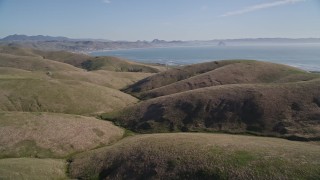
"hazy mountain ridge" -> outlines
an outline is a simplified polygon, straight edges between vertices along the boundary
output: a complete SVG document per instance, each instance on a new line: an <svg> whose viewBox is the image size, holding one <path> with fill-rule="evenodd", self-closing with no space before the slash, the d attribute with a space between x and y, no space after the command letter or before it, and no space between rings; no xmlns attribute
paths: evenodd
<svg viewBox="0 0 320 180"><path fill-rule="evenodd" d="M140 40L136 41L112 41L104 39L73 39L65 37L58 37L38 35L36 36L18 35L10 35L0 40L0 45L21 46L21 47L32 48L43 50L56 51L62 50L76 52L89 52L94 51L113 50L122 49L145 48L170 47L185 46L212 45L218 45L222 43L227 46L238 45L244 45L285 44L315 43L320 43L320 38L295 38L297 39L289 38L254 38L232 39L199 40L184 41L178 40L169 41L157 39L150 41L144 41Z"/></svg>
<svg viewBox="0 0 320 180"><path fill-rule="evenodd" d="M5 37L1 39L0 40L1 41L96 41L107 42L112 40L102 39L84 38L77 39L60 36L56 36L40 35L31 36L25 35L13 34L15 35L10 35Z"/></svg>

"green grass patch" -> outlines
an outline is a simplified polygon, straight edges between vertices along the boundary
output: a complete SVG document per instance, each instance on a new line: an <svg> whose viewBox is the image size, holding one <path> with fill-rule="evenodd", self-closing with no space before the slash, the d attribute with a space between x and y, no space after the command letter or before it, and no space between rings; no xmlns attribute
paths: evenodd
<svg viewBox="0 0 320 180"><path fill-rule="evenodd" d="M235 166L245 166L252 162L253 161L257 159L256 155L254 155L254 154L247 151L235 151L235 152L231 154L228 158L228 161L230 165Z"/></svg>
<svg viewBox="0 0 320 180"><path fill-rule="evenodd" d="M136 135L137 134L133 132L133 131L126 129L125 128L123 138Z"/></svg>

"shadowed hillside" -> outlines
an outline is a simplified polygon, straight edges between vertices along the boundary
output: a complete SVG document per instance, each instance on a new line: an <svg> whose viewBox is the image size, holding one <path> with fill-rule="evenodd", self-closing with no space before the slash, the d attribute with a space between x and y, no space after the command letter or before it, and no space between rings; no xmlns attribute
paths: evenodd
<svg viewBox="0 0 320 180"><path fill-rule="evenodd" d="M258 134L284 136L282 137L320 140L320 133L320 79L303 82L278 84L262 84L230 85L216 86L198 89L152 99L140 103L124 110L120 113L106 114L103 117L107 119L110 118L124 126L138 132L158 132L181 131L218 131L238 133L252 132Z"/></svg>
<svg viewBox="0 0 320 180"><path fill-rule="evenodd" d="M130 179L133 177L136 179L316 179L320 177L319 155L320 151L320 146L299 142L294 142L281 139L271 138L229 135L217 134L192 134L176 133L174 134L162 134L144 135L127 138L111 146L79 154L73 157L69 168L70 176L77 179Z"/></svg>

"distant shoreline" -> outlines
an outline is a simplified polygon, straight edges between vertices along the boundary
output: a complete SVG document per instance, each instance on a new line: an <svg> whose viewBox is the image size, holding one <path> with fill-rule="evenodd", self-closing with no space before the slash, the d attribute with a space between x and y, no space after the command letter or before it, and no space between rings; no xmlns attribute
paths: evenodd
<svg viewBox="0 0 320 180"><path fill-rule="evenodd" d="M305 43L285 44L275 44L245 45L215 46L214 45L190 46L159 47L141 48L120 49L114 50L92 51L87 54L93 56L114 56L132 60L137 62L152 63L185 65L217 60L234 59L251 59L283 64L303 69L307 71L320 71L320 43Z"/></svg>
<svg viewBox="0 0 320 180"><path fill-rule="evenodd" d="M82 52L82 53L90 55L93 53L104 52L116 51L135 50L160 49L179 48L198 47L219 47L223 48L232 47L240 47L259 46L300 46L311 45L320 46L320 43L272 43L254 43L250 44L228 44L224 46L220 46L212 44L210 44L204 45L206 44L192 45L171 46L155 47L150 47L132 48L127 48L111 49L107 49L90 51L86 51Z"/></svg>

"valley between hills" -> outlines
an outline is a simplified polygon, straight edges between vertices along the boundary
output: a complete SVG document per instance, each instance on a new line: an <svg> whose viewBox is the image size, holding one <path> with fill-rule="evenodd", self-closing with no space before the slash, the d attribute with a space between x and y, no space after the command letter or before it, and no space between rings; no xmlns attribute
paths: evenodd
<svg viewBox="0 0 320 180"><path fill-rule="evenodd" d="M310 72L284 65L252 60L223 60L183 66L167 67L160 64L146 64L115 57L104 56L98 57L64 51L48 51L4 45L0 49L0 179L320 179L320 74Z"/></svg>

